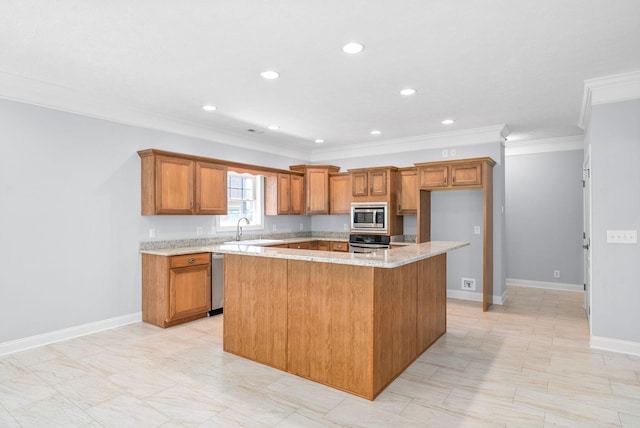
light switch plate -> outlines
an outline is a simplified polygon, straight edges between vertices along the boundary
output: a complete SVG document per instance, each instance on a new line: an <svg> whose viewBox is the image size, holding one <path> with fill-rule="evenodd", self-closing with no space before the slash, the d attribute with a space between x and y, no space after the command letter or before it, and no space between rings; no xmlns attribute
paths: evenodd
<svg viewBox="0 0 640 428"><path fill-rule="evenodd" d="M637 230L607 230L607 243L614 244L637 244Z"/></svg>

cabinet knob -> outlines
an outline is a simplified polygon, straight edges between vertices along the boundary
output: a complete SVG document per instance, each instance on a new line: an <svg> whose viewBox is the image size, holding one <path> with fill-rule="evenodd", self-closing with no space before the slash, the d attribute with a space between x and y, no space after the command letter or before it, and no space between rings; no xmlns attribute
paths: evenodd
<svg viewBox="0 0 640 428"><path fill-rule="evenodd" d="M188 264L189 263L191 264L195 262L195 258L189 258L188 260Z"/></svg>

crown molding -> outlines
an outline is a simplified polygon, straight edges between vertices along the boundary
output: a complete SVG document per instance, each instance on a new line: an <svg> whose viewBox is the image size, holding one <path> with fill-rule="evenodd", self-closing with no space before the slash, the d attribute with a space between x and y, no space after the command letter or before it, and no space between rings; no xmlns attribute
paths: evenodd
<svg viewBox="0 0 640 428"><path fill-rule="evenodd" d="M640 71L631 72L599 78L585 80L584 85L583 98L580 117L578 124L584 130L590 121L591 107L595 105L627 101L640 98Z"/></svg>
<svg viewBox="0 0 640 428"><path fill-rule="evenodd" d="M118 123L167 132L233 146L270 153L276 153L296 159L308 159L311 154L311 150L294 149L268 143L250 140L235 134L206 127L183 119L155 113L119 99L100 96L100 102L95 101L95 96L66 87L23 77L0 71L0 97L5 99Z"/></svg>
<svg viewBox="0 0 640 428"><path fill-rule="evenodd" d="M404 138L352 144L347 146L322 148L312 150L311 161L316 162L348 158L363 157L363 151L367 156L378 155L384 155L422 150L465 146L500 142L508 135L509 131L506 125L492 126L434 134L415 136Z"/></svg>
<svg viewBox="0 0 640 428"><path fill-rule="evenodd" d="M535 140L515 142L505 142L505 156L555 152L561 151L584 150L584 135L576 135L578 136L573 136Z"/></svg>

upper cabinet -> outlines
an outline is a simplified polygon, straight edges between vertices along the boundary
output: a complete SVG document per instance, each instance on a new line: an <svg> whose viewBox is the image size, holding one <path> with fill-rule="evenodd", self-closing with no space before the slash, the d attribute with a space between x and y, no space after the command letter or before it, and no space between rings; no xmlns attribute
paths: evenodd
<svg viewBox="0 0 640 428"><path fill-rule="evenodd" d="M279 173L277 175L267 176L265 180L266 181L265 192L265 214L270 215L299 215L304 213L304 179L302 175Z"/></svg>
<svg viewBox="0 0 640 428"><path fill-rule="evenodd" d="M173 214L226 214L227 210L226 183L226 166L195 160L185 156L160 154L150 150L139 151L142 163L142 204L141 209L142 215Z"/></svg>
<svg viewBox="0 0 640 428"><path fill-rule="evenodd" d="M483 164L488 163L491 168L495 163L492 159L486 158L475 158L462 160L424 163L415 164L418 169L420 188L427 190L431 189L436 190L450 188L480 188L483 186L482 175Z"/></svg>
<svg viewBox="0 0 640 428"><path fill-rule="evenodd" d="M328 165L297 165L289 167L293 171L304 173L305 189L305 206L304 213L308 215L321 214L329 214L329 174L339 172L339 167Z"/></svg>
<svg viewBox="0 0 640 428"><path fill-rule="evenodd" d="M351 175L348 173L338 173L329 175L329 214L350 214L350 208L352 196L351 195Z"/></svg>
<svg viewBox="0 0 640 428"><path fill-rule="evenodd" d="M419 192L417 168L413 167L401 168L398 170L397 215L417 215Z"/></svg>
<svg viewBox="0 0 640 428"><path fill-rule="evenodd" d="M227 212L227 166L204 162L196 161L195 200L195 214L220 215L225 215Z"/></svg>
<svg viewBox="0 0 640 428"><path fill-rule="evenodd" d="M395 196L395 189L396 176L398 169L395 167L383 167L359 169L350 169L353 199L357 202L380 201L388 201Z"/></svg>

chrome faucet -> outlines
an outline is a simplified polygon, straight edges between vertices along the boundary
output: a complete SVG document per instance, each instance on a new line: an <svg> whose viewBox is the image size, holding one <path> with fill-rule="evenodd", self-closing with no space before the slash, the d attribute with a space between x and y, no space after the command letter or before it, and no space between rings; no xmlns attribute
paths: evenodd
<svg viewBox="0 0 640 428"><path fill-rule="evenodd" d="M239 242L242 235L242 229L240 226L240 222L245 219L246 225L249 225L250 223L249 219L247 217L243 217L238 220L237 225L236 235L235 240Z"/></svg>

